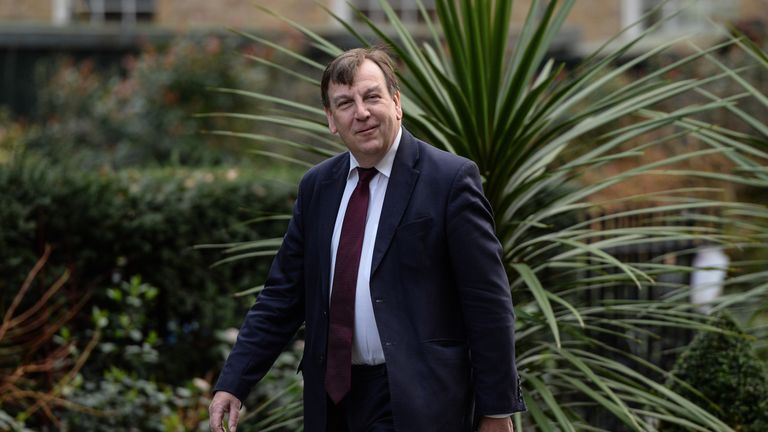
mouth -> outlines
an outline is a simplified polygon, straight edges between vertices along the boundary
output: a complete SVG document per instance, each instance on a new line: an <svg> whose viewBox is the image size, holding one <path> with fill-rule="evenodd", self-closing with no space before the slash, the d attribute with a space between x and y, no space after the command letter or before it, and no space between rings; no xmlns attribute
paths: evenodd
<svg viewBox="0 0 768 432"><path fill-rule="evenodd" d="M359 134L358 135L362 134L366 134L371 132L377 129L379 125L375 125L373 126L356 131L355 134Z"/></svg>

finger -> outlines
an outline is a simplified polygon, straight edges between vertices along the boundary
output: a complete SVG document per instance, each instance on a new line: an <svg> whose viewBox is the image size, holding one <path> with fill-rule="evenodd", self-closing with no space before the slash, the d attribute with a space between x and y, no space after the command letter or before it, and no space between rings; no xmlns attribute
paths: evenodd
<svg viewBox="0 0 768 432"><path fill-rule="evenodd" d="M224 407L218 404L212 404L210 410L209 427L212 432L218 432L223 430L222 424L222 420L224 412Z"/></svg>
<svg viewBox="0 0 768 432"><path fill-rule="evenodd" d="M229 407L229 420L228 424L230 432L236 432L237 424L239 416L239 402L235 400L231 400Z"/></svg>

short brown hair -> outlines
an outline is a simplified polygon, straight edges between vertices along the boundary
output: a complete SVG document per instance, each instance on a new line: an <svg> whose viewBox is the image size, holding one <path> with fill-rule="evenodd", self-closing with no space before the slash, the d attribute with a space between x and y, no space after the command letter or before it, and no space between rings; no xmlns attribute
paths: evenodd
<svg viewBox="0 0 768 432"><path fill-rule="evenodd" d="M372 47L368 48L357 48L346 51L341 54L329 63L323 73L321 81L321 96L323 105L326 109L330 109L330 101L328 97L328 88L330 83L346 85L352 85L354 80L355 73L365 60L370 60L377 64L382 71L384 75L388 90L392 97L399 89L399 85L394 68L392 59L386 50L380 47Z"/></svg>

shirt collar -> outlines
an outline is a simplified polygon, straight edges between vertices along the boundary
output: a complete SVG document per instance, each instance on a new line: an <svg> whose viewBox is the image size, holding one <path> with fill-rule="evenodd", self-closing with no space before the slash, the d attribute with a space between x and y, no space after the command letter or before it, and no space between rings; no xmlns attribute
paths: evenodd
<svg viewBox="0 0 768 432"><path fill-rule="evenodd" d="M402 134L402 126L398 131L398 132L393 143L385 155L375 166L376 170L380 173L389 178L393 167L395 156L401 140ZM350 151L350 161L349 174L357 168L360 165Z"/></svg>

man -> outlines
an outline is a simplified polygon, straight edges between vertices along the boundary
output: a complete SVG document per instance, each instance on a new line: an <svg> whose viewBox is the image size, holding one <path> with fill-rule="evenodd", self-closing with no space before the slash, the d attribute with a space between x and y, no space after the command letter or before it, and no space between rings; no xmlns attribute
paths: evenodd
<svg viewBox="0 0 768 432"><path fill-rule="evenodd" d="M400 126L403 116L398 85L390 57L381 49L355 49L343 53L328 65L321 80L321 94L330 132L339 136L349 150L310 169L301 181L293 213L284 241L273 263L263 291L247 315L235 345L220 376L210 408L211 430L221 432L223 415L228 414L230 430L234 430L241 402L256 382L262 378L302 324L306 324L304 356L299 367L304 377L304 427L307 432L334 431L468 432L476 425L481 432L512 431L511 413L524 410L514 358L514 317L507 278L501 260L501 247L495 235L490 206L483 195L477 166L470 161L441 151L417 139Z"/></svg>

